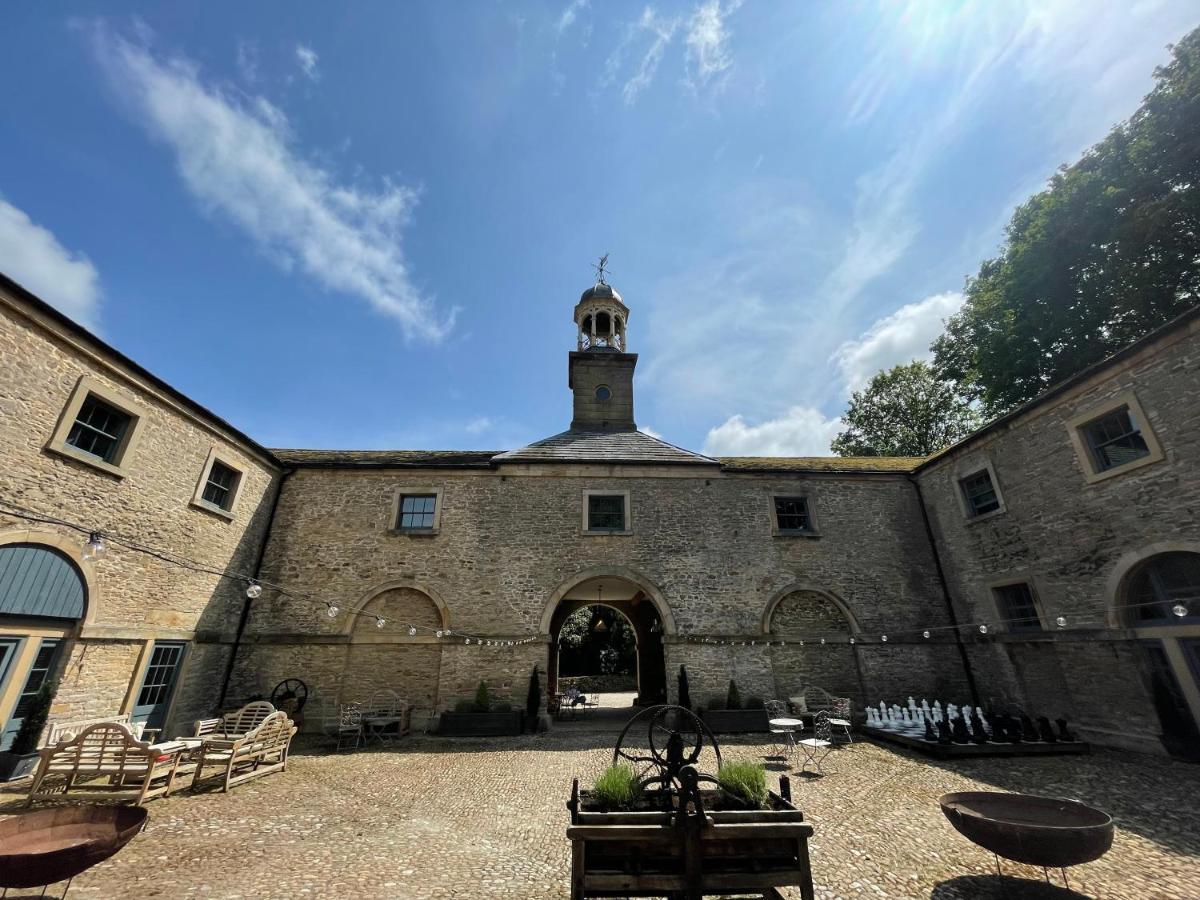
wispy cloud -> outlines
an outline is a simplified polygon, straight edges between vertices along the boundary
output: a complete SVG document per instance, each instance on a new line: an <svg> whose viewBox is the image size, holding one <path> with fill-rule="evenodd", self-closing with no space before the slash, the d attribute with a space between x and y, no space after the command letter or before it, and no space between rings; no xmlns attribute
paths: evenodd
<svg viewBox="0 0 1200 900"><path fill-rule="evenodd" d="M730 33L726 21L741 5L742 0L731 0L723 10L720 0L708 0L697 7L688 23L686 39L688 76L689 82L695 87L706 87L712 82L719 87L732 65L732 59L728 45Z"/></svg>
<svg viewBox="0 0 1200 900"><path fill-rule="evenodd" d="M917 359L926 360L931 358L930 343L941 333L944 320L958 312L966 298L961 292L944 292L904 306L895 312L874 322L868 330L856 338L845 342L836 350L832 358L844 380L847 391L861 390L878 371Z"/></svg>
<svg viewBox="0 0 1200 900"><path fill-rule="evenodd" d="M809 407L797 406L789 409L780 417L751 425L740 415L735 415L722 424L710 430L704 444L703 451L707 456L828 456L831 442L841 428L840 418L827 418L819 410Z"/></svg>
<svg viewBox="0 0 1200 900"><path fill-rule="evenodd" d="M253 84L258 81L259 58L258 46L255 42L243 39L238 39L236 46L235 65L243 80L249 84Z"/></svg>
<svg viewBox="0 0 1200 900"><path fill-rule="evenodd" d="M575 22L580 12L586 8L589 4L589 0L571 0L563 10L556 25L556 33L560 36L568 30Z"/></svg>
<svg viewBox="0 0 1200 900"><path fill-rule="evenodd" d="M65 249L50 230L33 222L25 212L0 198L0 271L84 326L95 329L98 320L100 289L98 272L88 258Z"/></svg>
<svg viewBox="0 0 1200 900"><path fill-rule="evenodd" d="M680 19L663 17L651 6L646 6L638 19L626 25L623 37L606 60L601 87L623 80L621 91L626 105L633 105L640 93L652 83L665 53L680 25ZM626 58L637 53L637 61L632 72L627 78L622 75Z"/></svg>
<svg viewBox="0 0 1200 900"><path fill-rule="evenodd" d="M485 416L477 416L469 421L464 427L464 431L471 435L478 435L491 430L495 427L495 422L492 418Z"/></svg>
<svg viewBox="0 0 1200 900"><path fill-rule="evenodd" d="M319 80L320 76L318 68L318 54L309 46L302 44L297 44L295 48L296 58L301 70L305 77L314 82Z"/></svg>
<svg viewBox="0 0 1200 900"><path fill-rule="evenodd" d="M128 39L99 24L92 32L97 59L132 114L152 136L171 148L183 183L206 210L227 218L249 235L269 258L286 269L297 267L328 289L357 296L400 323L406 335L437 341L452 327L453 315L441 316L413 282L401 249L401 233L417 201L416 191L385 179L377 189L339 181L335 173L301 157L285 113L261 96L244 96L203 80L196 65L184 57L157 55L144 39Z"/></svg>

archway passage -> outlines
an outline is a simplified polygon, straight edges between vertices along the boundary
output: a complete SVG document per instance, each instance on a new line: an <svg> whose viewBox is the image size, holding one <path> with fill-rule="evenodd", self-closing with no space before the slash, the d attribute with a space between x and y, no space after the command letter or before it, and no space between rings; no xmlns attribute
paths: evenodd
<svg viewBox="0 0 1200 900"><path fill-rule="evenodd" d="M1138 650L1144 679L1161 726L1163 746L1172 755L1190 759L1200 759L1200 595L1200 552L1166 552L1147 558L1129 573L1120 601L1125 624L1138 634Z"/></svg>
<svg viewBox="0 0 1200 900"><path fill-rule="evenodd" d="M551 640L548 673L548 691L551 696L560 692L559 676L620 674L632 668L636 686L635 704L644 705L666 702L666 680L662 622L656 607L637 584L619 576L600 576L581 581L566 592L559 601L551 618L550 629ZM566 648L562 647L567 620ZM566 660L568 670L562 671L561 663ZM630 639L635 647L629 652Z"/></svg>

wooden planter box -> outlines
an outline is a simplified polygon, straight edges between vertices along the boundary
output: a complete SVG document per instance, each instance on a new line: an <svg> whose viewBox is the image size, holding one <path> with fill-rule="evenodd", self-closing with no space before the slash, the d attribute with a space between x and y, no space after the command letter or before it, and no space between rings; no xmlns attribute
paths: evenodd
<svg viewBox="0 0 1200 900"><path fill-rule="evenodd" d="M440 735L455 736L489 736L520 735L523 730L523 713L520 709L507 712L456 712L448 711L441 714L438 731Z"/></svg>
<svg viewBox="0 0 1200 900"><path fill-rule="evenodd" d="M755 893L772 899L783 896L776 889L787 886L798 887L804 900L813 900L813 888L807 841L814 831L792 804L772 791L769 810L712 809L717 791L704 791L705 817L703 826L680 828L673 823L673 813L658 811L609 812L589 809L589 792L583 792L566 834L572 843L572 900L603 896L660 897L665 894L683 897ZM654 804L656 792L645 795Z"/></svg>
<svg viewBox="0 0 1200 900"><path fill-rule="evenodd" d="M747 710L706 710L701 714L701 718L705 725L714 733L767 733L769 729L768 715L764 709L749 709Z"/></svg>

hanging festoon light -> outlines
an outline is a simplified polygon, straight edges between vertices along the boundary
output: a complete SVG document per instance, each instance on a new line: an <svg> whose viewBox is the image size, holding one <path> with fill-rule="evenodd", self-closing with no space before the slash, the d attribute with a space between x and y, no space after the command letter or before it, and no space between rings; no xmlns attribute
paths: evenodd
<svg viewBox="0 0 1200 900"><path fill-rule="evenodd" d="M438 639L442 638L444 633L442 630L438 630L434 633Z"/></svg>
<svg viewBox="0 0 1200 900"><path fill-rule="evenodd" d="M340 611L338 606L332 603L327 603L327 616L332 619L332 618L336 618Z"/></svg>
<svg viewBox="0 0 1200 900"><path fill-rule="evenodd" d="M1176 617L1183 618L1188 615L1188 608L1182 603L1177 603L1172 608L1172 612Z"/></svg>
<svg viewBox="0 0 1200 900"><path fill-rule="evenodd" d="M106 552L107 548L107 544L102 533L98 532L90 532L89 538L82 551L81 556L83 560L87 561L102 558Z"/></svg>
<svg viewBox="0 0 1200 900"><path fill-rule="evenodd" d="M1055 622L1057 627L1061 628L1065 628L1067 624L1067 620L1065 616L1060 615L1056 618Z"/></svg>
<svg viewBox="0 0 1200 900"><path fill-rule="evenodd" d="M850 637L849 642L849 644L853 645L857 642L856 641L854 637Z"/></svg>
<svg viewBox="0 0 1200 900"><path fill-rule="evenodd" d="M980 624L979 627L979 632L982 634L988 634L988 626L985 624Z"/></svg>
<svg viewBox="0 0 1200 900"><path fill-rule="evenodd" d="M376 616L375 623L377 628L381 629L386 625L386 620L382 617Z"/></svg>
<svg viewBox="0 0 1200 900"><path fill-rule="evenodd" d="M884 633L881 637L881 641L885 643L888 641L888 636Z"/></svg>
<svg viewBox="0 0 1200 900"><path fill-rule="evenodd" d="M925 630L924 632L923 630L923 637L928 640L931 636L931 632L929 630Z"/></svg>
<svg viewBox="0 0 1200 900"><path fill-rule="evenodd" d="M417 628L414 626L410 626L408 630L409 637L417 635Z"/></svg>
<svg viewBox="0 0 1200 900"><path fill-rule="evenodd" d="M246 588L245 593L246 597L252 600L261 596L262 592L262 587L255 579L250 579Z"/></svg>

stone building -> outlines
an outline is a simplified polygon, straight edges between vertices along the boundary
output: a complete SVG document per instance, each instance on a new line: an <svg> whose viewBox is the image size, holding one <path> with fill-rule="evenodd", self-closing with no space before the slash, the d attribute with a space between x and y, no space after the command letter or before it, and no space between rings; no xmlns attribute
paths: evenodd
<svg viewBox="0 0 1200 900"><path fill-rule="evenodd" d="M644 701L676 698L678 668L687 666L693 699L702 703L736 681L743 697L784 697L809 682L863 702L904 695L1006 702L1069 718L1090 740L1183 753L1199 719L1200 526L1197 521L1200 361L1196 314L1184 318L930 459L708 458L637 431L628 306L607 283L588 289L575 307L576 349L568 354L572 413L568 430L520 449L491 452L266 450L5 280L0 355L5 470L0 475L0 636L18 647L0 672L0 721L9 720L36 669L33 648L53 628L58 641L42 669L61 672L56 717L125 712L173 726L298 676L323 698L364 698L378 686L395 687L427 718L472 695L481 679L500 697L521 705L534 666L555 680L557 630L579 605L606 604L627 617L637 637L639 693ZM77 592L3 580L32 554L76 577ZM86 429L112 430L96 406L124 414L125 430L107 443ZM87 562L81 554L92 529L110 536L107 555ZM245 596L250 576L265 586L257 599Z"/></svg>

